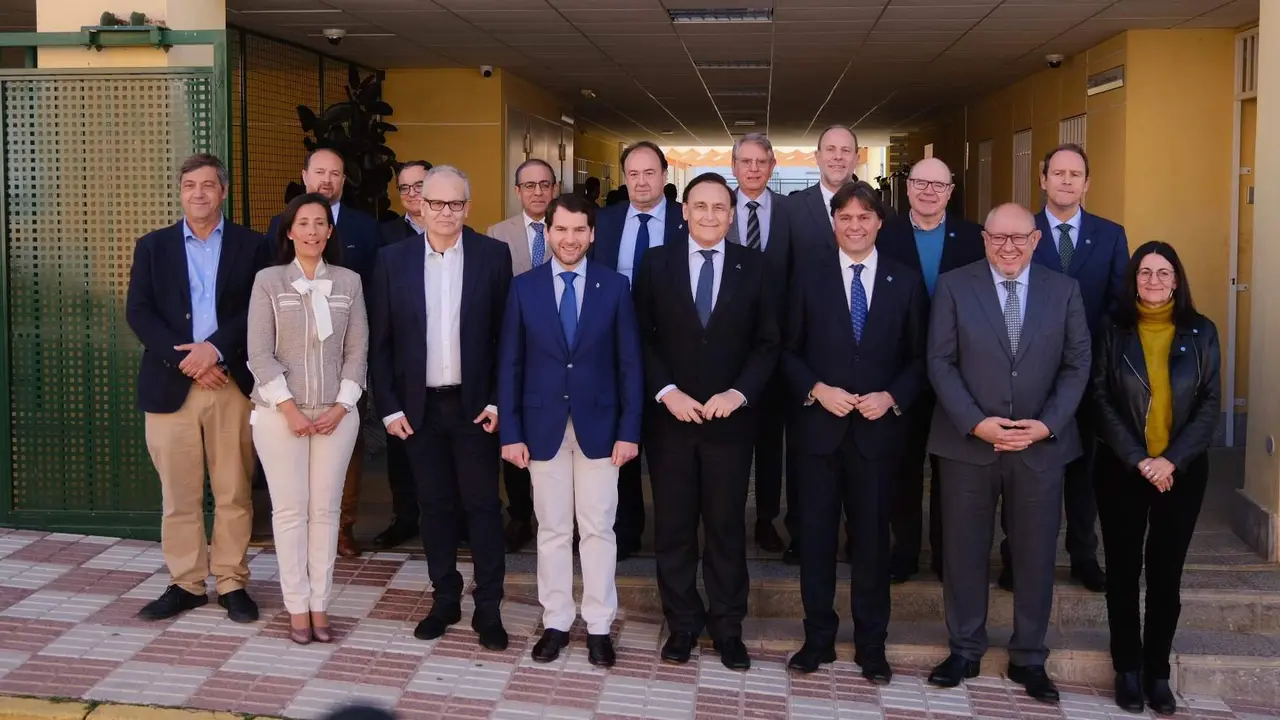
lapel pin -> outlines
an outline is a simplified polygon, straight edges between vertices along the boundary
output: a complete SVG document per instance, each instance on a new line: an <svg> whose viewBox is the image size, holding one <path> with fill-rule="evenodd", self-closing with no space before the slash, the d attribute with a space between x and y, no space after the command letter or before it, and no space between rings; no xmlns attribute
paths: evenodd
<svg viewBox="0 0 1280 720"><path fill-rule="evenodd" d="M1087 244L1091 244L1091 239L1086 239L1085 242Z"/></svg>
<svg viewBox="0 0 1280 720"><path fill-rule="evenodd" d="M887 276L886 278L887 282L893 282L893 276Z"/></svg>
<svg viewBox="0 0 1280 720"><path fill-rule="evenodd" d="M740 264L736 264L738 265L735 265L735 270L740 270L742 269Z"/></svg>
<svg viewBox="0 0 1280 720"><path fill-rule="evenodd" d="M949 232L948 235L950 237L955 237L955 233L953 232Z"/></svg>
<svg viewBox="0 0 1280 720"><path fill-rule="evenodd" d="M1185 346L1181 346L1180 348L1180 352L1185 352L1186 349Z"/></svg>
<svg viewBox="0 0 1280 720"><path fill-rule="evenodd" d="M600 284L597 282L595 286L598 290L600 288Z"/></svg>

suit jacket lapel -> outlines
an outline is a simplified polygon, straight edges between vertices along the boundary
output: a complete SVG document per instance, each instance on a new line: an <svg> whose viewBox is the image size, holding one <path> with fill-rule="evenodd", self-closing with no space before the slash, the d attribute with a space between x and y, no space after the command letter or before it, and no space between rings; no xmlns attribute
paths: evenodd
<svg viewBox="0 0 1280 720"><path fill-rule="evenodd" d="M473 304L473 299L479 291L478 285L483 271L484 256L477 242L472 238L466 237L472 233L463 230L463 273L462 294L460 310L460 323L464 325L470 308Z"/></svg>
<svg viewBox="0 0 1280 720"><path fill-rule="evenodd" d="M1081 210L1081 225L1071 263L1067 274L1073 277L1077 277L1081 269L1087 261L1088 256L1093 248L1092 236L1096 228L1093 216Z"/></svg>
<svg viewBox="0 0 1280 720"><path fill-rule="evenodd" d="M717 322L717 318L722 316L728 312L735 294L742 282L742 271L738 249L747 250L737 245L726 244L726 248L720 286L707 326L708 330ZM684 266L688 269L687 261Z"/></svg>
<svg viewBox="0 0 1280 720"><path fill-rule="evenodd" d="M1056 231L1050 227L1047 207L1034 215L1037 228L1041 233L1041 238L1032 257L1038 257L1042 264L1057 269L1061 269L1061 257L1058 251Z"/></svg>
<svg viewBox="0 0 1280 720"><path fill-rule="evenodd" d="M939 275L957 266L958 266L953 257L956 251L956 236L954 231L948 224L945 218L942 226L943 236L943 245L942 252L939 264ZM916 270L922 270L922 266L920 262L918 251L913 255L916 259ZM912 238L914 241L914 230L913 228ZM916 245L913 241L912 246Z"/></svg>
<svg viewBox="0 0 1280 720"><path fill-rule="evenodd" d="M1042 274L1042 268L1037 268L1034 264L1029 268L1027 296L1023 301L1025 305L1018 353L1015 359L1015 367L1028 353L1028 349L1039 333L1029 332L1040 321L1040 317L1044 312L1044 307L1046 292Z"/></svg>
<svg viewBox="0 0 1280 720"><path fill-rule="evenodd" d="M877 264L873 292L866 322L863 331L864 340L875 337L874 333L881 332L881 327L889 320L881 320L882 317L887 318L893 313L892 305L896 302L896 295L898 279L891 274L885 262L887 258L882 253Z"/></svg>
<svg viewBox="0 0 1280 720"><path fill-rule="evenodd" d="M701 322L697 314L691 282L688 253L678 251L673 245L671 250L666 253L667 272L665 273L667 282L675 283L675 291L678 299L677 304L682 310L687 319L697 327L701 328Z"/></svg>
<svg viewBox="0 0 1280 720"><path fill-rule="evenodd" d="M420 240L412 243L412 248L409 257L410 262L406 263L400 270L402 274L402 285L405 292L409 293L408 303L413 310L425 343L426 331L425 259L426 255L426 241L425 236L420 236Z"/></svg>
<svg viewBox="0 0 1280 720"><path fill-rule="evenodd" d="M827 260L822 265L819 294L821 306L831 308L831 317L843 330L836 335L843 339L842 351L846 351L850 357L854 354L857 345L853 333L849 299L845 292L842 259L838 250L829 248L825 251Z"/></svg>
<svg viewBox="0 0 1280 720"><path fill-rule="evenodd" d="M834 245L834 233L832 229L831 217L824 203L820 185L815 185L812 190L808 193L809 197L806 202L817 226L820 230L825 229L828 231L826 235L829 241Z"/></svg>
<svg viewBox="0 0 1280 720"><path fill-rule="evenodd" d="M1014 358L1002 309L989 266L984 263L975 268L974 275L973 289L977 300L993 331L1000 341L1003 348L1010 360Z"/></svg>
<svg viewBox="0 0 1280 720"><path fill-rule="evenodd" d="M215 311L220 305L227 282L227 278L231 267L236 261L236 254L240 249L239 238L233 236L230 221L226 221L223 228L222 245L219 257L219 262L216 273L215 288ZM185 238L183 238L183 250L185 256ZM186 267L185 261L182 266Z"/></svg>
<svg viewBox="0 0 1280 720"><path fill-rule="evenodd" d="M735 244L746 244L742 241L739 227L740 218L735 206L734 217L725 239L728 243Z"/></svg>
<svg viewBox="0 0 1280 720"><path fill-rule="evenodd" d="M567 358L570 350L564 337L564 332L560 323L555 291L556 281L550 261L533 270L536 274L536 290L535 294L537 306L534 311L537 316L541 317L551 333L558 338L558 345Z"/></svg>
<svg viewBox="0 0 1280 720"><path fill-rule="evenodd" d="M685 245L688 239L681 205L677 203L668 203L665 210L664 239L663 244Z"/></svg>
<svg viewBox="0 0 1280 720"><path fill-rule="evenodd" d="M601 298L600 284L593 279L589 261L584 268L584 285L582 305L582 309L579 316L573 351L582 346L585 336L594 331L597 319L601 311L599 307Z"/></svg>
<svg viewBox="0 0 1280 720"><path fill-rule="evenodd" d="M509 219L510 226L508 230L512 241L509 245L516 260L516 267L532 268L532 258L529 246L527 233L522 215ZM545 222L544 224L544 239L545 237Z"/></svg>

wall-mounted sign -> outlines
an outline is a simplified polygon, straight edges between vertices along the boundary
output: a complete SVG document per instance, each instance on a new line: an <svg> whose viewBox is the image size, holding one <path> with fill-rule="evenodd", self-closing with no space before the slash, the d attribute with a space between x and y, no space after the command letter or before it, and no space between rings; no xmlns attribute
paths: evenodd
<svg viewBox="0 0 1280 720"><path fill-rule="evenodd" d="M1095 74L1088 77L1086 84L1088 97L1123 87L1124 83L1124 66L1122 65Z"/></svg>

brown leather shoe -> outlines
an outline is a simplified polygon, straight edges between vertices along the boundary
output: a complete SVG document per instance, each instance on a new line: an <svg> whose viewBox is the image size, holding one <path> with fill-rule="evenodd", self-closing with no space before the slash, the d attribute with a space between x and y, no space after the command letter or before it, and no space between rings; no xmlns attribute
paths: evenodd
<svg viewBox="0 0 1280 720"><path fill-rule="evenodd" d="M339 556L346 558L355 558L360 557L361 551L354 538L351 528L343 528L339 530L337 545L337 552Z"/></svg>

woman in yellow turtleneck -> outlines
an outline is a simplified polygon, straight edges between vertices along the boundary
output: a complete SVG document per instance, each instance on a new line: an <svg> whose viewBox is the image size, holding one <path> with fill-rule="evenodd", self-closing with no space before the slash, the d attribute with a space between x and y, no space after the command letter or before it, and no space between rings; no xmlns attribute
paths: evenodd
<svg viewBox="0 0 1280 720"><path fill-rule="evenodd" d="M1092 388L1101 443L1095 474L1095 489L1106 554L1107 598L1117 705L1132 712L1143 712L1144 702L1159 714L1174 714L1177 705L1169 684L1169 657L1180 611L1179 590L1182 570L1203 499L1208 475L1207 451L1218 422L1220 349L1215 325L1194 309L1182 264L1173 248L1164 242L1149 242L1137 249L1126 270L1125 295L1095 341ZM1145 634L1139 621L1139 581L1144 565L1144 541L1147 581Z"/></svg>

